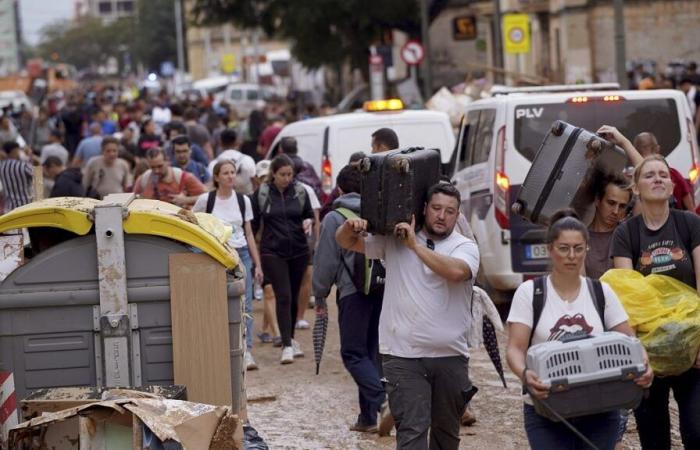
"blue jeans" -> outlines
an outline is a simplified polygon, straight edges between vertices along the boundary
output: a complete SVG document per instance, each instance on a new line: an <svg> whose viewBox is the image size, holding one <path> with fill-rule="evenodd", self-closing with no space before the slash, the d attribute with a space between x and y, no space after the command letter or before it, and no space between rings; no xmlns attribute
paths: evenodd
<svg viewBox="0 0 700 450"><path fill-rule="evenodd" d="M342 361L358 387L360 412L358 422L362 425L374 425L377 421L377 414L385 398L385 392L380 380L381 373L378 350L378 326L382 303L381 295L377 298L359 293L355 293L342 298L338 302L338 321L339 325Z"/></svg>
<svg viewBox="0 0 700 450"><path fill-rule="evenodd" d="M669 405L669 394L672 389L679 411L679 421L681 438L685 449L700 449L700 369L692 368L678 376L656 377L649 391L649 395L634 412L641 445L644 450L663 450L671 448Z"/></svg>
<svg viewBox="0 0 700 450"><path fill-rule="evenodd" d="M537 414L534 407L528 404L524 404L524 425L530 446L534 450L549 450L553 449L564 450L589 450L588 446L561 422L555 422ZM616 410L609 412L567 419L574 427L591 441L600 450L613 450L617 440L620 412Z"/></svg>
<svg viewBox="0 0 700 450"><path fill-rule="evenodd" d="M252 261L248 247L235 248L238 254L241 262L245 268L246 275L245 280L245 310L246 344L248 350L252 349L253 343L253 323L254 323L252 314L253 312L253 281L254 277Z"/></svg>

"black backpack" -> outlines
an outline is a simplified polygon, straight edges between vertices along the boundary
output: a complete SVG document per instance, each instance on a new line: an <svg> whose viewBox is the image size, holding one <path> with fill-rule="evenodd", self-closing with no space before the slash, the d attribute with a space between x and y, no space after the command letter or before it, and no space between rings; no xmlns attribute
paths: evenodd
<svg viewBox="0 0 700 450"><path fill-rule="evenodd" d="M245 223L245 211L246 213L245 196L237 192L236 191L236 195L241 216L243 226ZM208 193L206 208L206 213L211 214L213 210L216 199L216 189Z"/></svg>
<svg viewBox="0 0 700 450"><path fill-rule="evenodd" d="M386 274L385 268L383 262L378 259L369 259L364 254L358 253L354 253L353 258L353 266L352 270L348 266L343 256L341 254L341 260L345 269L351 277L354 287L360 292L366 295L383 294ZM358 217L356 213L347 208L339 207L334 210L346 219Z"/></svg>
<svg viewBox="0 0 700 450"><path fill-rule="evenodd" d="M533 298L533 324L531 329L529 346L531 346L534 333L541 316L546 300L546 276L542 276L534 279ZM586 277L586 284L593 299L596 310L601 320L604 330L606 329L604 316L605 304L605 296L603 291L601 281Z"/></svg>

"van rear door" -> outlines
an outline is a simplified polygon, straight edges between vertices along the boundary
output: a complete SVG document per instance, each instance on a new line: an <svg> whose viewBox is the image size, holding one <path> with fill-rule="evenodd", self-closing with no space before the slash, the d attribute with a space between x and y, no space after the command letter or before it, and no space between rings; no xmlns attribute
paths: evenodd
<svg viewBox="0 0 700 450"><path fill-rule="evenodd" d="M559 101L555 103L533 103L524 101L516 105L512 111L514 123L510 149L514 149L520 156L518 160L524 159L529 162L533 160L546 134L555 120L562 120L594 132L603 124L615 126L628 138L632 139L641 132L651 132L656 136L665 157L673 152L673 161L682 161L682 167L675 167L686 175L691 165L690 148L684 135L678 106L674 98L626 98L622 95L605 95L596 93L588 97L573 97L565 102ZM546 271L549 262L544 228L530 223L510 212L512 268L514 272L525 273L538 273ZM510 199L517 199L517 192L529 169L529 165L512 164L508 171L512 181ZM524 168L515 175L512 165ZM678 154L686 155L685 159L678 158Z"/></svg>

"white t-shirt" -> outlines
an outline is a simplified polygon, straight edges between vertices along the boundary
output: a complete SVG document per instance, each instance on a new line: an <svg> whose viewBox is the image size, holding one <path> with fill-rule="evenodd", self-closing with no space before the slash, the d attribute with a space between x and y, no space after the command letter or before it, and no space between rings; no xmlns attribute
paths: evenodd
<svg viewBox="0 0 700 450"><path fill-rule="evenodd" d="M595 336L605 331L584 277L581 277L581 287L577 298L571 302L563 301L554 288L548 275L547 282L545 303L532 340L533 345L552 340L558 340L568 334L583 330ZM531 328L533 320L533 293L534 285L533 281L529 280L519 286L514 295L509 315L507 321L511 323L521 323ZM605 308L604 312L605 328L609 330L628 320L628 316L615 293L606 283L602 283L603 292L605 297Z"/></svg>
<svg viewBox="0 0 700 450"><path fill-rule="evenodd" d="M365 240L365 250L367 257L375 259L385 258L386 274L386 284L379 326L379 353L407 358L440 357L463 355L468 357L467 331L470 324L469 299L472 293L473 279L461 282L450 282L430 270L419 258L414 251L410 250L394 237L368 236ZM447 238L435 242L435 252L465 261L474 275L479 271L479 252L476 243L453 231ZM422 230L417 235L418 245L426 246L426 237Z"/></svg>
<svg viewBox="0 0 700 450"><path fill-rule="evenodd" d="M224 160L232 160L236 165L236 191L248 195L253 194L253 185L251 179L255 177L256 173L256 167L255 162L252 157L246 155L235 149L230 149L222 152L213 160L209 163L208 167L209 173L213 173L213 169L217 162Z"/></svg>
<svg viewBox="0 0 700 450"><path fill-rule="evenodd" d="M234 193L227 199L222 199L217 196L213 207L212 214L226 224L232 226L233 232L231 237L227 243L234 248L240 248L248 245L245 235L240 209L238 203L237 195ZM193 208L193 212L206 212L207 201L209 193L207 192L198 197ZM253 220L253 214L251 202L247 195L244 195L245 207L245 221L249 222Z"/></svg>

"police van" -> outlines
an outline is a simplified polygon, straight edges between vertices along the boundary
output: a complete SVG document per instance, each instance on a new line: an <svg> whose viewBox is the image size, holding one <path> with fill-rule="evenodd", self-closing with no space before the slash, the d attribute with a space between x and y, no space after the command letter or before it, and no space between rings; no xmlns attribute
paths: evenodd
<svg viewBox="0 0 700 450"><path fill-rule="evenodd" d="M615 126L631 140L640 132L651 132L656 136L669 165L685 175L694 190L696 204L700 204L699 158L693 118L686 98L682 91L666 90L621 91L616 83L591 85L514 88L495 91L493 97L476 101L468 106L457 137L457 148L455 152L453 181L462 194L462 210L468 218L480 248L481 266L480 281L494 289L497 296L504 291L513 291L523 280L547 271L548 256L544 229L528 222L511 212L511 206L541 143L555 120L562 120L594 132L603 124Z"/></svg>
<svg viewBox="0 0 700 450"><path fill-rule="evenodd" d="M399 99L366 102L362 111L314 118L291 123L285 126L274 140L266 158L271 159L278 153L280 140L285 137L294 137L297 141L299 157L313 165L321 179L324 191L329 194L335 185L335 179L340 170L347 164L351 155L359 150L369 154L371 150L371 134L381 128L388 127L396 132L401 148L420 146L428 148L436 148L440 150L442 162L446 165L450 163L455 146L455 134L447 114L442 112L423 110L405 110Z"/></svg>

